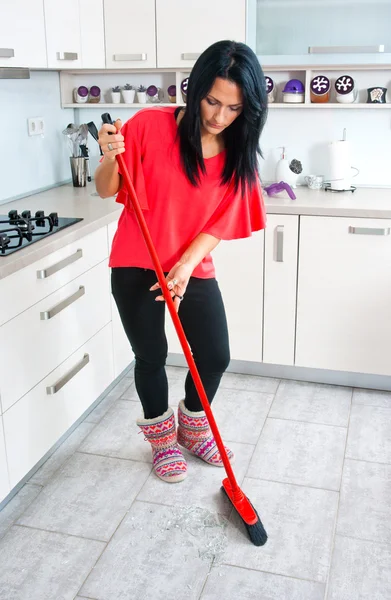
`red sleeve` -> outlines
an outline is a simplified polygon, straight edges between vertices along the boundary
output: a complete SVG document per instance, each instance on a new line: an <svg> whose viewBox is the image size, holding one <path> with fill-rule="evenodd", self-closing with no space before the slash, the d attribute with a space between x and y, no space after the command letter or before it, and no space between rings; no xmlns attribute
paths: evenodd
<svg viewBox="0 0 391 600"><path fill-rule="evenodd" d="M254 232L265 228L266 222L266 215L259 178L256 182L251 190L247 189L244 195L242 195L240 189L235 193L233 185L231 184L219 205L209 220L202 229L202 233L207 233L217 238L224 240L228 240L251 237L253 231Z"/></svg>
<svg viewBox="0 0 391 600"><path fill-rule="evenodd" d="M121 132L124 137L125 151L122 155L125 161L140 205L143 210L149 210L142 165L141 137L140 124L140 119L132 117L121 127ZM133 207L123 180L116 199L117 202L122 204L128 209L133 211ZM120 168L118 173L122 174Z"/></svg>

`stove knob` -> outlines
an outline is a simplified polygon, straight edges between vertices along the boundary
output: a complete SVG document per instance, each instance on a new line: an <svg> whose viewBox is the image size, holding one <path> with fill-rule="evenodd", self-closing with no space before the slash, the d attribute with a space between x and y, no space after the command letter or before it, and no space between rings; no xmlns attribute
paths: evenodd
<svg viewBox="0 0 391 600"><path fill-rule="evenodd" d="M54 226L58 226L58 214L57 212L53 212L49 214L49 218L50 217L52 221Z"/></svg>
<svg viewBox="0 0 391 600"><path fill-rule="evenodd" d="M21 213L22 218L26 219L30 219L31 217L31 212L30 210L26 210Z"/></svg>
<svg viewBox="0 0 391 600"><path fill-rule="evenodd" d="M14 220L18 218L18 215L17 210L10 210L8 214L9 219Z"/></svg>
<svg viewBox="0 0 391 600"><path fill-rule="evenodd" d="M45 216L44 213L45 212L41 210L37 210L35 214L35 218L41 218Z"/></svg>

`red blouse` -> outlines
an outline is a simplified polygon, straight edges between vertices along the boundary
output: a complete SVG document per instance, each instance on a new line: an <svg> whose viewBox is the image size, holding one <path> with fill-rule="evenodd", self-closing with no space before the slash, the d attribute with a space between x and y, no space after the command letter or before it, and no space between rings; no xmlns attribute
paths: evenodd
<svg viewBox="0 0 391 600"><path fill-rule="evenodd" d="M265 210L259 181L243 198L239 190L236 194L232 185L219 185L225 158L225 151L205 160L206 174L202 175L199 188L192 186L185 174L180 160L179 145L175 115L175 107L154 107L138 111L120 130L126 140L124 157L138 197L148 227L164 272L168 272L180 258L193 240L202 232L224 240L249 237L253 231L265 228ZM154 269L126 189L122 184L116 200L124 205L112 246L109 267L133 266ZM209 253L194 270L192 276L200 278L213 278L215 274L212 258Z"/></svg>

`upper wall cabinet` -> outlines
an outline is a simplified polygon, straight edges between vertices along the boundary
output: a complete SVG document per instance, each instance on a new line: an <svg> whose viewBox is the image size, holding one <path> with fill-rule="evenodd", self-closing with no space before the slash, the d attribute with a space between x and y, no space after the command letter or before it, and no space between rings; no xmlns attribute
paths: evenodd
<svg viewBox="0 0 391 600"><path fill-rule="evenodd" d="M46 68L47 64L45 38L45 29L43 0L8 0L0 2L0 66L5 67L19 67Z"/></svg>
<svg viewBox="0 0 391 600"><path fill-rule="evenodd" d="M157 22L157 52L159 68L171 68L192 67L200 54L211 44L222 39L230 39L244 42L246 31L246 0L189 0L185 2L181 0L156 0Z"/></svg>
<svg viewBox="0 0 391 600"><path fill-rule="evenodd" d="M391 52L391 1L385 0L248 0L248 19L249 43L260 57L263 64L271 65L276 64L373 64L390 62ZM383 52L378 51L383 46Z"/></svg>
<svg viewBox="0 0 391 600"><path fill-rule="evenodd" d="M44 0L46 28L46 33L48 64L49 68L105 68L104 51L103 0Z"/></svg>
<svg viewBox="0 0 391 600"><path fill-rule="evenodd" d="M104 0L104 10L106 45L106 65L107 69L156 68L156 29L155 0Z"/></svg>

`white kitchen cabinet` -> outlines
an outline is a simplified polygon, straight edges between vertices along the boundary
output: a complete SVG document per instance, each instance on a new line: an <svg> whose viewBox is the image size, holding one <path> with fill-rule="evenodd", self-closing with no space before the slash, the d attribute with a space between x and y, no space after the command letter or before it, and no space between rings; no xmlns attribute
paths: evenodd
<svg viewBox="0 0 391 600"><path fill-rule="evenodd" d="M104 0L105 43L106 47L106 68L111 69L138 68L156 68L156 35L155 0L108 0Z"/></svg>
<svg viewBox="0 0 391 600"><path fill-rule="evenodd" d="M82 68L90 68L92 69L105 68L105 46L104 23L103 0L79 0L80 20L81 48Z"/></svg>
<svg viewBox="0 0 391 600"><path fill-rule="evenodd" d="M226 311L229 334L231 355L232 359L261 362L262 358L263 268L263 250L264 236L263 231L254 233L251 238L227 241L223 241L214 249L212 254L215 266L216 276L222 295ZM183 353L168 311L166 311L166 331L170 353Z"/></svg>
<svg viewBox="0 0 391 600"><path fill-rule="evenodd" d="M0 67L20 67L43 68L47 67L44 12L43 0L7 0L0 3Z"/></svg>
<svg viewBox="0 0 391 600"><path fill-rule="evenodd" d="M113 297L111 295L112 334L113 340L114 377L118 377L130 364L135 359L128 339L124 331L117 307ZM109 246L111 249L112 242L117 226L117 222L114 222L108 225L108 238Z"/></svg>
<svg viewBox="0 0 391 600"><path fill-rule="evenodd" d="M386 0L324 0L282 0L278 2L267 0L248 0L248 25L249 35L248 42L265 64L342 64L347 65L351 64L390 63L391 49L391 34L389 25L391 21L391 3ZM374 49L384 45L384 52L374 53Z"/></svg>
<svg viewBox="0 0 391 600"><path fill-rule="evenodd" d="M10 490L10 486L9 482L8 471L6 456L4 436L3 429L3 419L0 413L0 503L8 494Z"/></svg>
<svg viewBox="0 0 391 600"><path fill-rule="evenodd" d="M111 316L107 261L104 261L45 298L2 326L0 332L1 338L13 341L9 344L0 348L0 372L2 408L4 412L68 357L73 352L82 345L111 320Z"/></svg>
<svg viewBox="0 0 391 600"><path fill-rule="evenodd" d="M111 338L111 326L109 323L43 380L33 389L3 414L5 439L11 489L25 476L112 382L114 376L112 359Z"/></svg>
<svg viewBox="0 0 391 600"><path fill-rule="evenodd" d="M61 69L78 68L105 68L104 49L103 4L103 0L55 0L44 0L45 14L48 67Z"/></svg>
<svg viewBox="0 0 391 600"><path fill-rule="evenodd" d="M164 68L192 67L196 59L208 46L220 40L232 39L238 42L244 42L246 31L246 0L189 0L185 2L181 0L156 0L157 34L157 67Z"/></svg>
<svg viewBox="0 0 391 600"><path fill-rule="evenodd" d="M391 220L337 217L309 217L301 217L300 232L296 346L296 366L391 376Z"/></svg>
<svg viewBox="0 0 391 600"><path fill-rule="evenodd" d="M263 362L267 363L285 365L294 365L296 311L298 244L299 217L295 215L280 215L268 214L267 221L267 227L265 231L264 296L263 351Z"/></svg>

